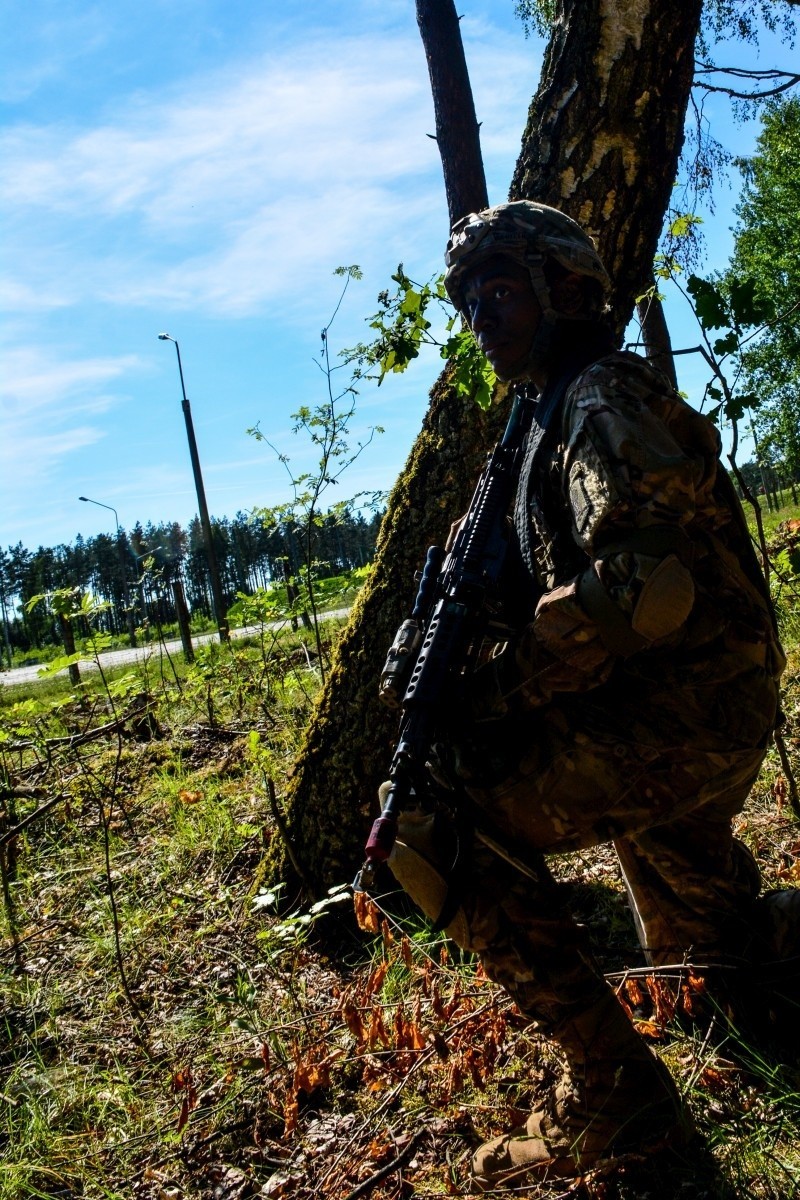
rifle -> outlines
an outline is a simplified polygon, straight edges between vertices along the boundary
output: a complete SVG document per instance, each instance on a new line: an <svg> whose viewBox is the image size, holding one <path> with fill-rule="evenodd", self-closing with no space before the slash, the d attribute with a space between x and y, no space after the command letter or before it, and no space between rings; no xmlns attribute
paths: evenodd
<svg viewBox="0 0 800 1200"><path fill-rule="evenodd" d="M489 456L449 552L435 545L429 548L411 615L401 624L389 651L379 684L382 703L401 710L399 736L389 771L390 784L381 815L374 822L366 846L366 859L355 880L354 889L368 891L375 886L378 869L389 857L396 838L399 816L413 795L431 791L432 784L427 765L443 713L452 712L464 676L471 669L483 638L492 626L485 605L499 578L507 548L506 517L515 490L534 404L525 391L518 391L504 434Z"/></svg>

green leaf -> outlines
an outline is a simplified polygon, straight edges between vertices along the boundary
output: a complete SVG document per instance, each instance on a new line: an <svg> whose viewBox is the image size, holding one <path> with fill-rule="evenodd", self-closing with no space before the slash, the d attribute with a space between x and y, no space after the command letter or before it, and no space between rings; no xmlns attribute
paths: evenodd
<svg viewBox="0 0 800 1200"><path fill-rule="evenodd" d="M49 663L39 668L37 675L42 676L48 676L56 673L78 663L87 661L87 655L77 652L72 654L61 656L53 660Z"/></svg>
<svg viewBox="0 0 800 1200"><path fill-rule="evenodd" d="M702 218L690 213L678 215L669 226L669 232L672 237L678 238L685 237L692 229L695 225L702 224Z"/></svg>
<svg viewBox="0 0 800 1200"><path fill-rule="evenodd" d="M729 284L730 306L735 319L740 326L749 327L763 324L774 318L774 305L767 299L756 295L757 283L755 279L747 277L742 279L732 279Z"/></svg>
<svg viewBox="0 0 800 1200"><path fill-rule="evenodd" d="M732 331L723 337L716 340L713 345L714 352L719 356L734 353L739 347L739 339L736 333Z"/></svg>
<svg viewBox="0 0 800 1200"><path fill-rule="evenodd" d="M687 281L687 289L693 298L696 315L702 326L705 330L727 327L731 324L728 314L724 298L719 288L714 283L692 274Z"/></svg>
<svg viewBox="0 0 800 1200"><path fill-rule="evenodd" d="M422 305L423 298L421 294L413 289L409 289L406 293L405 297L400 307L400 312L404 314L418 313Z"/></svg>

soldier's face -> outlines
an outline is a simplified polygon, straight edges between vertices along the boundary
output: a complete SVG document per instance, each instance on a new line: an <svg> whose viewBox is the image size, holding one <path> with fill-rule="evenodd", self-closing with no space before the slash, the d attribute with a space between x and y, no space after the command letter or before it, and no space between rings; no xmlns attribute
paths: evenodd
<svg viewBox="0 0 800 1200"><path fill-rule="evenodd" d="M524 370L533 339L541 318L541 309L534 295L528 271L514 260L498 255L483 262L466 275L463 291L467 318L479 347L486 356L500 380L508 381L520 378Z"/></svg>

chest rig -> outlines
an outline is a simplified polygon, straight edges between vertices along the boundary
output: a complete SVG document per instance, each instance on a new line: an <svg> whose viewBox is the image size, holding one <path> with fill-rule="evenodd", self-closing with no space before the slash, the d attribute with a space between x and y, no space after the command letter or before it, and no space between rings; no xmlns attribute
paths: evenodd
<svg viewBox="0 0 800 1200"><path fill-rule="evenodd" d="M584 570L589 559L576 544L572 535L569 506L565 503L559 438L564 398L570 385L582 368L573 365L544 390L536 406L531 427L528 434L514 502L513 523L523 565L535 581L539 592L550 590Z"/></svg>

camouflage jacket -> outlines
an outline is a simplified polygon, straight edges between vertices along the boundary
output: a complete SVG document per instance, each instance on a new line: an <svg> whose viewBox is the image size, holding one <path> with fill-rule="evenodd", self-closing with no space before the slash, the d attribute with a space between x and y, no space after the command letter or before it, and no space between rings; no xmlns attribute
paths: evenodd
<svg viewBox="0 0 800 1200"><path fill-rule="evenodd" d="M590 705L600 717L613 706L617 720L623 707L634 725L655 706L666 721L671 710L680 725L704 724L730 732L733 743L754 744L774 720L776 686L784 663L764 585L737 497L719 459L719 437L714 426L673 392L663 375L638 356L618 351L584 368L568 387L560 412L530 471L523 468L514 512L518 543L532 548L521 572L507 581L512 609L533 578L536 590L522 601L528 615L517 640L498 659L494 672L494 701L482 709L485 716L547 703L569 694L593 692ZM736 713L745 681L755 722ZM644 728L634 736L648 738Z"/></svg>

